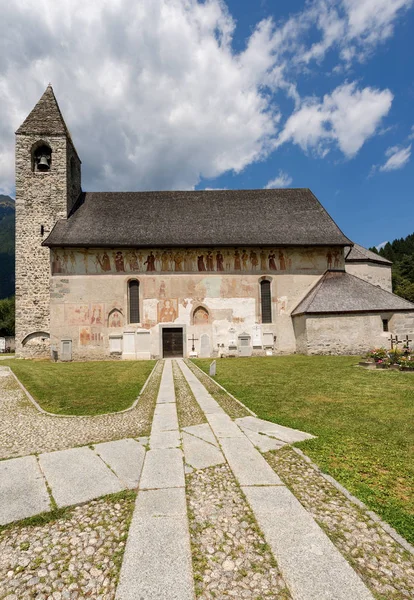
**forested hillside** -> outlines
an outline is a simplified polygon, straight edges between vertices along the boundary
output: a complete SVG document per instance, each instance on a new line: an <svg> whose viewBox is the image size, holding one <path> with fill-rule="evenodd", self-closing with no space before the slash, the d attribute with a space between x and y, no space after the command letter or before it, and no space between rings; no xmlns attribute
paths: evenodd
<svg viewBox="0 0 414 600"><path fill-rule="evenodd" d="M400 296L414 302L414 233L404 238L397 239L390 243L389 242L382 248L378 251L374 248L369 248L374 252L393 262L393 291Z"/></svg>
<svg viewBox="0 0 414 600"><path fill-rule="evenodd" d="M8 196L0 195L0 299L14 295L15 289L15 202Z"/></svg>

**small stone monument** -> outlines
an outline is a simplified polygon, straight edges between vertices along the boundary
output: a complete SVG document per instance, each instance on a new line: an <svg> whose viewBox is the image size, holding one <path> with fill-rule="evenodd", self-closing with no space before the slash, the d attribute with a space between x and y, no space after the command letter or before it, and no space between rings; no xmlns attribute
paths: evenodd
<svg viewBox="0 0 414 600"><path fill-rule="evenodd" d="M211 377L215 377L216 375L216 360L215 360L210 364L209 373Z"/></svg>

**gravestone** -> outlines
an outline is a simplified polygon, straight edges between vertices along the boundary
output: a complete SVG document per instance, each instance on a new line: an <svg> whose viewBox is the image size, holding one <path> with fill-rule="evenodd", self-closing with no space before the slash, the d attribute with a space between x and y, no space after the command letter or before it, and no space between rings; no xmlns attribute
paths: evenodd
<svg viewBox="0 0 414 600"><path fill-rule="evenodd" d="M200 358L205 358L210 357L211 352L210 349L210 339L209 335L205 334L202 334L200 340Z"/></svg>
<svg viewBox="0 0 414 600"><path fill-rule="evenodd" d="M238 350L239 356L243 357L247 357L252 355L251 339L251 337L248 333L244 332L238 336Z"/></svg>
<svg viewBox="0 0 414 600"><path fill-rule="evenodd" d="M216 375L216 362L215 360L210 364L209 373L211 377L215 377Z"/></svg>
<svg viewBox="0 0 414 600"><path fill-rule="evenodd" d="M252 343L254 348L261 348L262 346L262 332L261 325L259 324L255 324L252 329L252 334L253 332L252 339Z"/></svg>
<svg viewBox="0 0 414 600"><path fill-rule="evenodd" d="M122 352L122 334L117 334L115 335L110 335L109 338L109 345L110 353L113 354L121 354Z"/></svg>
<svg viewBox="0 0 414 600"><path fill-rule="evenodd" d="M61 355L60 357L61 361L71 361L72 359L72 340L68 339L66 340L62 340L61 343Z"/></svg>

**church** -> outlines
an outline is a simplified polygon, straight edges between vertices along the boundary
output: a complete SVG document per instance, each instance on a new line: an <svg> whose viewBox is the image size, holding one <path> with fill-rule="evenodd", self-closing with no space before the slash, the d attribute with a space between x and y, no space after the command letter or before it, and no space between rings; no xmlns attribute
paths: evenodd
<svg viewBox="0 0 414 600"><path fill-rule="evenodd" d="M16 354L20 357L50 357L55 360L144 359L178 356L218 357L287 354L360 354L375 346L388 346L390 334L402 336L414 334L414 304L391 293L391 263L349 240L309 189L279 189L141 192L83 192L81 185L81 162L50 85L16 133Z"/></svg>

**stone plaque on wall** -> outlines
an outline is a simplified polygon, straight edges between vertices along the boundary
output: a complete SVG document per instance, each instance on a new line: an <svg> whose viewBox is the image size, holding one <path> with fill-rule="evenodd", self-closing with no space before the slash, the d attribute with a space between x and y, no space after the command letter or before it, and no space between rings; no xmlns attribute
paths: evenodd
<svg viewBox="0 0 414 600"><path fill-rule="evenodd" d="M209 335L205 334L202 334L200 340L200 358L205 358L210 357L210 352L211 354L210 347L210 339Z"/></svg>
<svg viewBox="0 0 414 600"><path fill-rule="evenodd" d="M262 332L261 325L257 324L253 326L252 331L252 343L253 347L262 347Z"/></svg>

